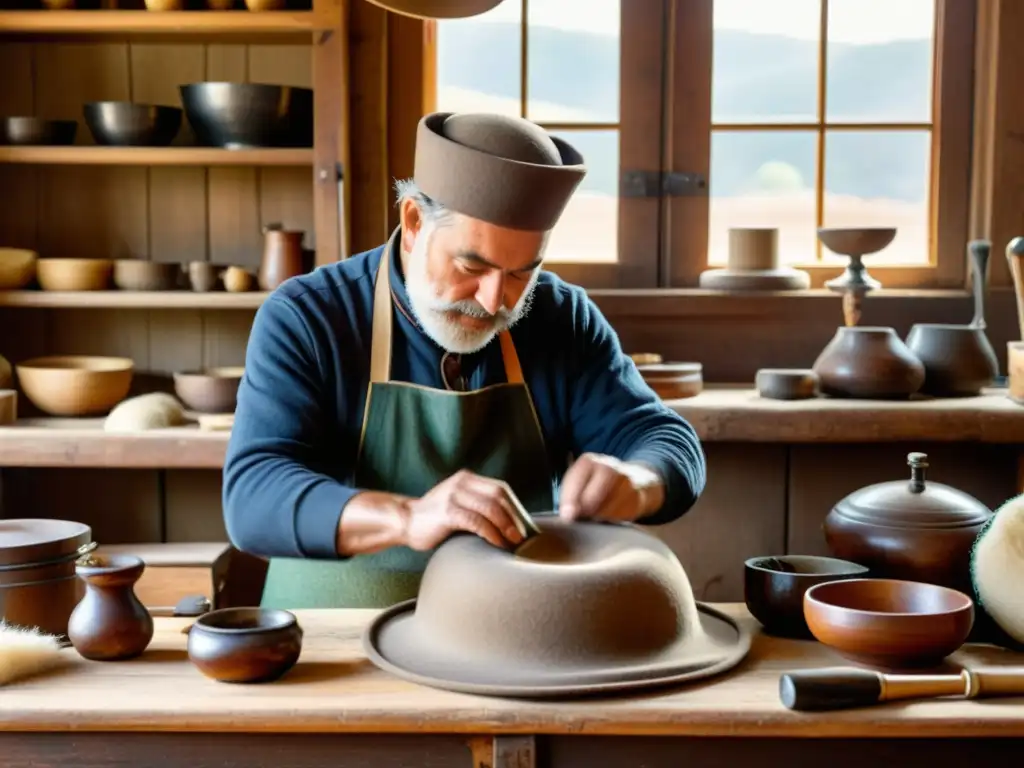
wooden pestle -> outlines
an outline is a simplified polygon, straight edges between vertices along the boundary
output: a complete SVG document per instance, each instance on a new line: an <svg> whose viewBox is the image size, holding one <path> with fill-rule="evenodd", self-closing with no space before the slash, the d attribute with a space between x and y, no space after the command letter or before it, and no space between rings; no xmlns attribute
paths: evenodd
<svg viewBox="0 0 1024 768"><path fill-rule="evenodd" d="M1006 255L1013 281L1015 294L1020 338L1024 341L1024 263L1024 237L1016 236L1007 244Z"/></svg>
<svg viewBox="0 0 1024 768"><path fill-rule="evenodd" d="M1024 667L964 669L957 675L921 674L887 674L853 667L794 671L780 676L780 700L788 709L802 711L819 711L863 707L890 701L947 697L952 696L969 699L1005 696L1009 697L1024 696Z"/></svg>

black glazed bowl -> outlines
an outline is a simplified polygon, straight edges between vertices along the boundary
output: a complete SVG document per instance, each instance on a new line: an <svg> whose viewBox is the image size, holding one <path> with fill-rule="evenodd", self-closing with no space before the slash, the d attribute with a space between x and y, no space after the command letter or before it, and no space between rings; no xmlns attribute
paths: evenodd
<svg viewBox="0 0 1024 768"><path fill-rule="evenodd" d="M74 144L78 123L72 120L49 120L36 117L13 116L3 118L0 122L0 145L15 146L64 146Z"/></svg>
<svg viewBox="0 0 1024 768"><path fill-rule="evenodd" d="M311 147L313 142L313 89L278 85L250 83L203 82L179 86L185 113L200 143L207 146L227 148L282 147Z"/></svg>
<svg viewBox="0 0 1024 768"><path fill-rule="evenodd" d="M199 617L188 630L187 651L190 660L203 675L215 680L232 683L259 683L275 681L289 671L297 662L301 653L303 632L294 614L284 610L253 607L237 607L210 611Z"/></svg>
<svg viewBox="0 0 1024 768"><path fill-rule="evenodd" d="M141 104L114 101L88 102L83 109L85 121L96 143L107 146L169 146L181 128L182 109L175 107Z"/></svg>
<svg viewBox="0 0 1024 768"><path fill-rule="evenodd" d="M805 620L803 601L805 591L818 584L833 581L866 577L869 569L853 562L827 557L795 555L781 555L750 558L744 563L744 590L747 609L760 622L766 633L777 636L804 639L814 638Z"/></svg>

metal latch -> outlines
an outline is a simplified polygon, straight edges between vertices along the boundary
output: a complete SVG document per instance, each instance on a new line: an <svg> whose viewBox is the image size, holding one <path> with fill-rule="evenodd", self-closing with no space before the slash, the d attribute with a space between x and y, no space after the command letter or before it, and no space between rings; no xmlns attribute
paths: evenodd
<svg viewBox="0 0 1024 768"><path fill-rule="evenodd" d="M626 171L621 175L620 196L628 198L647 198L707 195L707 183L705 177L694 173L646 171Z"/></svg>

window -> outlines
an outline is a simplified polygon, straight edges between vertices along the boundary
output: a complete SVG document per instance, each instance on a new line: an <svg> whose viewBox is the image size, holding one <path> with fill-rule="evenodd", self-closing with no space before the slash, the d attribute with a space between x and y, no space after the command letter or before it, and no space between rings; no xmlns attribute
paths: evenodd
<svg viewBox="0 0 1024 768"><path fill-rule="evenodd" d="M887 287L943 287L963 285L968 212L974 0L629 0L506 0L493 11L470 19L436 21L436 110L487 110L523 116L576 144L591 170L552 236L549 263L568 278L591 287L695 287L701 270L726 264L729 227L770 226L780 229L780 262L809 270L815 286L840 272L846 261L819 246L817 226L895 226L899 234L887 249L866 259L869 270ZM621 195L625 179L639 171L690 173L707 180L700 188L667 197L655 192Z"/></svg>

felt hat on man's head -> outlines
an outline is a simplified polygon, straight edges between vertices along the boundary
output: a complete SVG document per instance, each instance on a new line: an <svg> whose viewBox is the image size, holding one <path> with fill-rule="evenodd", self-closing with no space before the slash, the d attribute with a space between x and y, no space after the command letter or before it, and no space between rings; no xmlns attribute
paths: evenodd
<svg viewBox="0 0 1024 768"><path fill-rule="evenodd" d="M414 180L424 194L449 209L473 218L506 228L533 231L548 231L554 227L576 189L586 174L583 157L573 146L526 119L495 114L439 112L427 115L419 123L417 134Z"/></svg>
<svg viewBox="0 0 1024 768"><path fill-rule="evenodd" d="M370 2L387 10L404 15L418 18L433 19L454 19L471 17L487 12L498 6L503 0L367 0Z"/></svg>

